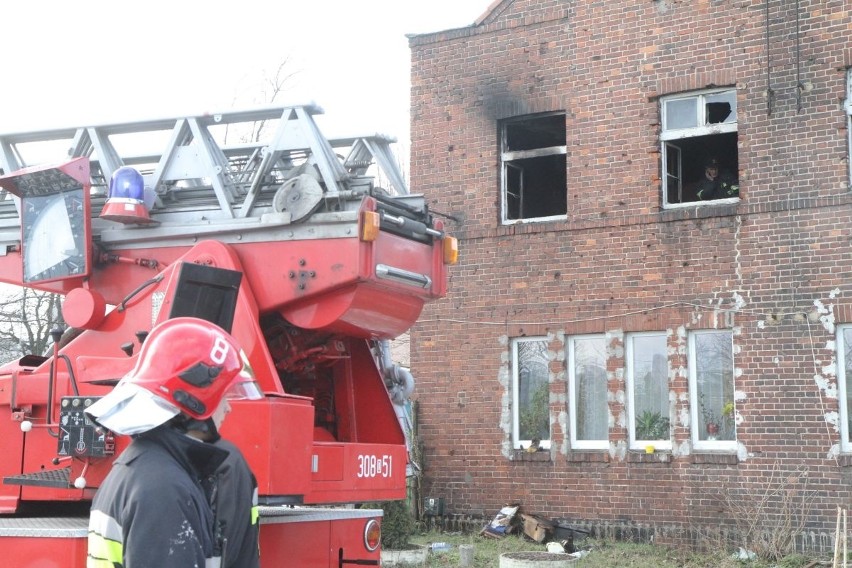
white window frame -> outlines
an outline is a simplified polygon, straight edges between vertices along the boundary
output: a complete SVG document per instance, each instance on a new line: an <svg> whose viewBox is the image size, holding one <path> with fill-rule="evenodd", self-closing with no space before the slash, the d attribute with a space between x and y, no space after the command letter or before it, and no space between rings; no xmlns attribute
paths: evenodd
<svg viewBox="0 0 852 568"><path fill-rule="evenodd" d="M665 209L674 208L691 207L708 204L735 203L739 202L739 197L735 197L705 201L691 201L683 203L669 203L667 187L669 177L675 179L682 185L682 165L681 152L677 152L679 162L674 170L669 170L667 142L707 135L738 132L738 119L731 122L707 124L703 115L705 107L704 101L708 96L731 92L735 103L734 110L735 116L738 112L736 105L736 89L732 87L725 88L695 91L660 98L661 127L660 131L661 153L662 161L661 166L663 189L662 202ZM667 129L668 116L666 105L672 102L688 99L698 99L696 106L696 118L697 126L685 128Z"/></svg>
<svg viewBox="0 0 852 568"><path fill-rule="evenodd" d="M839 417L839 428L841 439L841 452L848 453L852 452L852 443L850 443L850 433L849 424L850 410L847 397L851 394L847 381L852 380L852 376L847 376L846 345L846 340L844 332L849 331L852 335L852 324L837 325L836 357L837 361L838 393Z"/></svg>
<svg viewBox="0 0 852 568"><path fill-rule="evenodd" d="M635 357L635 350L634 343L635 339L645 337L661 337L666 347L666 359L668 371L668 353L667 344L668 338L666 332L638 332L625 335L625 350L626 384L628 397L627 404L627 413L629 440L629 449L639 450L651 445L657 450L671 450L672 446L671 433L672 418L668 395L665 401L665 416L669 421L669 435L668 439L652 440L636 439L636 405L635 388L636 382L634 361ZM666 392L670 389L669 380L666 376Z"/></svg>
<svg viewBox="0 0 852 568"><path fill-rule="evenodd" d="M507 139L506 129L508 125L526 120L536 120L536 115L525 115L502 121L500 125L500 138L501 150L500 154L501 172L501 225L508 225L556 221L568 219L567 213L547 216L515 219L508 219L508 187L509 181L506 174L508 168L514 168L520 171L522 186L524 177L523 169L512 163L518 159L555 155L565 155L567 161L567 145L537 148L532 150L512 151L506 151ZM550 113L550 116L566 116L564 112ZM566 208L568 207L566 194Z"/></svg>
<svg viewBox="0 0 852 568"><path fill-rule="evenodd" d="M511 404L512 424L512 443L514 449L528 449L533 440L520 438L520 417L519 413L520 405L519 378L519 365L518 344L524 342L541 341L546 343L548 340L546 336L535 336L531 337L513 338L511 341L511 365L512 377L511 392L512 400ZM545 440L540 440L539 447L543 449L550 449L551 445L552 431L551 429L549 438ZM550 396L548 396L548 427L552 429L552 416L550 416ZM548 370L548 385L550 385L550 374Z"/></svg>
<svg viewBox="0 0 852 568"><path fill-rule="evenodd" d="M593 440L577 440L577 426L578 414L576 393L577 388L575 344L579 340L599 339L603 341L606 350L606 336L602 334L572 336L568 338L566 347L567 351L569 391L568 398L569 402L570 440L571 448L577 450L608 450L610 443L608 434L607 439ZM609 397L607 384L607 430L609 433Z"/></svg>
<svg viewBox="0 0 852 568"><path fill-rule="evenodd" d="M729 329L715 329L711 330L695 330L690 332L688 336L688 358L690 413L691 417L691 439L693 449L699 451L710 451L735 452L737 448L736 432L733 440L701 440L698 433L702 422L699 415L700 411L700 403L698 397L695 338L701 335L718 334L728 334L731 340L732 372L732 381L735 381L735 365L733 361L733 332ZM732 388L735 392L736 384L732 384Z"/></svg>
<svg viewBox="0 0 852 568"><path fill-rule="evenodd" d="M852 187L852 68L847 70L847 95L844 107L846 115L847 125L847 154L848 174L849 186Z"/></svg>

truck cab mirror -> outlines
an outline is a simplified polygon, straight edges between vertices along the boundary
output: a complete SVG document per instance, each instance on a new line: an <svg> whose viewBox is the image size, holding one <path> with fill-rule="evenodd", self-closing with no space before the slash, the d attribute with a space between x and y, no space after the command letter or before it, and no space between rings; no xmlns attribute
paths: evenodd
<svg viewBox="0 0 852 568"><path fill-rule="evenodd" d="M81 157L57 166L39 166L22 169L0 178L0 186L20 199L21 232L22 282L31 284L43 282L78 279L82 281L90 274L92 262L91 239L90 174L88 157Z"/></svg>

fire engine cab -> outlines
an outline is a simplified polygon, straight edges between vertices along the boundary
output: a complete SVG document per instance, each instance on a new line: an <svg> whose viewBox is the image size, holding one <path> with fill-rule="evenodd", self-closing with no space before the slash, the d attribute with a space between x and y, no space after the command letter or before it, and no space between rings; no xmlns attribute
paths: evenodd
<svg viewBox="0 0 852 568"><path fill-rule="evenodd" d="M410 195L390 149L394 139L379 135L330 140L322 135L314 118L323 110L310 104L17 134L0 134L0 282L64 295L62 314L68 328L55 330L52 352L27 356L0 367L0 434L5 458L0 463L0 533L5 565L20 567L85 567L88 506L99 485L128 441L88 421L84 409L106 393L132 368L148 332L160 321L184 315L206 319L229 331L239 341L264 393L263 400L235 402L221 433L240 447L258 479L261 504L261 561L264 566L337 567L380 564L380 510L353 508L352 504L405 498L409 457L401 407L412 386L410 374L391 361L388 342L413 326L426 303L445 296L449 266L456 262L457 244L419 196ZM120 167L128 173L109 191L109 180Z"/></svg>

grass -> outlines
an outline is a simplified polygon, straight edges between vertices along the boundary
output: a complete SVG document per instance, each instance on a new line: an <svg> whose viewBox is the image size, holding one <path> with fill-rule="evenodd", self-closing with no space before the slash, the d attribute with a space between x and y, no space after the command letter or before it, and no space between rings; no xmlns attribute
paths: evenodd
<svg viewBox="0 0 852 568"><path fill-rule="evenodd" d="M732 568L801 568L808 565L812 559L794 555L772 564L756 561L744 563L733 559L729 553L699 554L675 550L667 547L644 544L620 543L587 539L576 545L578 550L590 551L575 565L579 568ZM451 544L450 550L430 553L426 566L430 568L460 567L459 544L472 544L475 550L474 562L471 568L498 568L501 554L509 552L530 551L544 551L546 546L517 535L511 535L499 540L487 538L472 534L450 534L433 532L417 535L410 540L414 543L425 544L436 542L446 542Z"/></svg>

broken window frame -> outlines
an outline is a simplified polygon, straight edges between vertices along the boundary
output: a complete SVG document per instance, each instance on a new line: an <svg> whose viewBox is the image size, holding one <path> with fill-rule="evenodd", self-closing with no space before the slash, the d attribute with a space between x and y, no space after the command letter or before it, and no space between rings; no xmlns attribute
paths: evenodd
<svg viewBox="0 0 852 568"><path fill-rule="evenodd" d="M501 224L506 225L563 220L567 219L567 144L552 146L543 146L530 149L516 150L509 150L508 130L511 126L523 122L528 122L562 116L564 125L565 112L558 112L515 117L501 121L499 126L500 138L501 184ZM527 177L524 172L525 168L520 163L532 159L548 158L553 156L562 156L562 169L565 173L563 188L564 194L564 212L534 217L525 217L523 212L524 192L524 185ZM521 202L517 218L510 218L510 208L511 180L517 178L521 193L515 197ZM512 176L509 172L515 172L517 176Z"/></svg>
<svg viewBox="0 0 852 568"><path fill-rule="evenodd" d="M544 410L547 417L547 438L539 437L539 447L543 449L549 449L551 441L550 390L550 379L548 349L549 340L543 336L516 338L511 340L511 363L512 377L511 392L512 426L512 443L514 449L528 449L532 442L532 436L522 436L521 427L522 415L526 409L521 407L532 401L524 401L525 395L523 391L524 373L537 370L521 361L526 350L521 346L528 344L539 343L537 353L530 353L541 357L540 361L528 361L539 367L538 372L543 374L539 378L539 387L545 393ZM527 391L526 397L530 396ZM535 392L532 397L536 396Z"/></svg>
<svg viewBox="0 0 852 568"><path fill-rule="evenodd" d="M670 450L672 446L672 420L669 396L669 370L667 336L665 332L650 331L630 333L625 336L626 385L628 394L627 409L629 449L639 450L651 445L657 450ZM660 417L668 420L668 436L659 438L637 438L637 419L645 411L658 412ZM655 361L646 359L649 353L652 358L661 354L664 359L664 365L659 375L653 375ZM651 384L643 378L649 376L656 384ZM645 391L645 396L639 396L639 389Z"/></svg>
<svg viewBox="0 0 852 568"><path fill-rule="evenodd" d="M737 450L735 392L733 348L733 332L729 329L723 330L696 330L689 333L688 343L689 390L692 446L696 451L728 451L733 452ZM706 427L703 409L713 412L720 428L714 439ZM725 406L728 402L732 404L730 416L725 418L723 414ZM719 357L713 357L713 348L724 351ZM714 382L714 375L719 378Z"/></svg>
<svg viewBox="0 0 852 568"><path fill-rule="evenodd" d="M852 187L852 68L847 71L847 96L844 105L847 122L847 144L848 184L851 189Z"/></svg>
<svg viewBox="0 0 852 568"><path fill-rule="evenodd" d="M724 203L735 203L739 201L739 196L710 200L695 200L684 201L684 162L688 160L692 171L703 170L703 161L708 156L694 156L690 159L683 155L685 150L673 142L692 138L730 134L738 135L738 128L736 91L733 87L690 92L661 97L660 102L661 127L660 131L661 153L661 198L664 209ZM733 102L732 115L734 119L718 123L708 123L706 115L708 99L719 98L721 94ZM672 122L670 105L695 100L695 114L693 124L682 126L668 126ZM668 185L670 180L677 182L678 202L669 202L670 193ZM675 147L677 151L677 164L671 163L669 153ZM722 164L729 169L734 170L738 167L738 160L736 164ZM737 177L737 171L731 171L732 176ZM737 147L732 150L737 154Z"/></svg>
<svg viewBox="0 0 852 568"><path fill-rule="evenodd" d="M836 356L838 377L838 399L839 409L838 426L841 440L840 445L840 451L846 453L852 452L852 442L850 442L850 431L852 431L852 400L849 399L852 395L852 355L852 324L837 325L837 340L836 344L837 352Z"/></svg>
<svg viewBox="0 0 852 568"><path fill-rule="evenodd" d="M603 333L593 335L576 335L568 338L566 358L568 362L570 442L572 450L609 450L609 430L611 423L608 403L609 397L606 343L606 337ZM590 398L582 414L588 413L597 423L584 426L590 430L601 430L600 436L584 435L580 437L578 424L581 417L580 399L587 398L577 394L584 381L578 372L579 364L585 361L584 365L597 368L599 377L589 377L593 382L587 391ZM582 353L588 346L593 350L592 356Z"/></svg>

